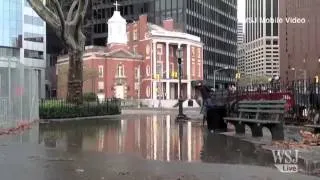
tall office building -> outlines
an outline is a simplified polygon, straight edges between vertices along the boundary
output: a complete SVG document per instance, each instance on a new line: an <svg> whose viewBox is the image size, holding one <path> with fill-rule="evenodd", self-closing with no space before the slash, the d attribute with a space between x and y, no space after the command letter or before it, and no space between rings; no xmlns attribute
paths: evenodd
<svg viewBox="0 0 320 180"><path fill-rule="evenodd" d="M244 30L243 23L239 22L237 24L237 44L243 44L244 42Z"/></svg>
<svg viewBox="0 0 320 180"><path fill-rule="evenodd" d="M205 43L204 52L204 77L208 82L209 84L213 85L213 75L215 70L220 70L227 67L228 70L216 72L216 80L217 84L230 83L235 81L234 76L236 69L237 35L237 0L204 0L200 1L196 0L123 0L117 1L120 5L119 11L124 18L130 21L137 20L140 14L148 14L148 22L151 22L160 25L164 19L173 18L174 22L176 23L174 28L201 37L201 40ZM96 45L105 45L108 33L107 24L107 20L111 17L114 10L114 6L115 0L93 0L92 3L91 18L90 23L92 23L93 29L91 36L91 42Z"/></svg>
<svg viewBox="0 0 320 180"><path fill-rule="evenodd" d="M245 74L246 69L245 64L246 56L245 51L244 34L244 30L243 23L239 22L238 21L237 30L237 65L238 73Z"/></svg>
<svg viewBox="0 0 320 180"><path fill-rule="evenodd" d="M320 15L319 11L320 5L320 1L316 0L309 1L289 0L279 0L279 5L280 17L284 19L286 18L294 20L293 18L297 17L297 23L291 22L287 23L286 21L280 24L280 71L280 76L283 80L287 80L291 81L295 79L301 80L305 78L309 79L317 75L319 76L320 68L320 55L319 51L320 43Z"/></svg>
<svg viewBox="0 0 320 180"><path fill-rule="evenodd" d="M23 121L33 120L38 118L38 106L39 98L44 97L45 82L44 77L46 46L46 35L45 24L40 18L25 1L17 0L8 0L4 1L0 1L0 119L1 127L11 127L15 126Z"/></svg>
<svg viewBox="0 0 320 180"><path fill-rule="evenodd" d="M246 0L246 38L246 72L248 75L259 76L266 76L271 77L279 75L279 56L278 29L278 22L272 23L267 22L263 20L278 19L278 14L279 0Z"/></svg>

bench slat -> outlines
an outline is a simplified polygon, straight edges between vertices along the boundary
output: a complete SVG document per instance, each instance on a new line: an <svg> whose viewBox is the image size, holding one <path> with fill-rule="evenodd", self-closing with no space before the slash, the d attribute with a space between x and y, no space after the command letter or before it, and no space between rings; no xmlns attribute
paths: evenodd
<svg viewBox="0 0 320 180"><path fill-rule="evenodd" d="M239 108L257 108L255 109L259 108L263 108L276 109L284 109L284 105L265 105L259 104L255 105L251 104L239 104Z"/></svg>
<svg viewBox="0 0 320 180"><path fill-rule="evenodd" d="M320 125L305 125L305 127L314 128L320 128Z"/></svg>
<svg viewBox="0 0 320 180"><path fill-rule="evenodd" d="M287 102L284 100L266 100L268 101L262 100L258 101L254 101L242 100L244 101L239 101L239 104L284 104Z"/></svg>
<svg viewBox="0 0 320 180"><path fill-rule="evenodd" d="M255 123L266 124L279 124L282 122L280 121L264 120L247 119L239 118L225 117L224 120L229 121L249 122Z"/></svg>
<svg viewBox="0 0 320 180"><path fill-rule="evenodd" d="M259 109L241 109L240 107L239 112L246 112L259 113L257 112L262 113L270 113L281 114L285 112L284 110L273 110L267 109L269 110Z"/></svg>

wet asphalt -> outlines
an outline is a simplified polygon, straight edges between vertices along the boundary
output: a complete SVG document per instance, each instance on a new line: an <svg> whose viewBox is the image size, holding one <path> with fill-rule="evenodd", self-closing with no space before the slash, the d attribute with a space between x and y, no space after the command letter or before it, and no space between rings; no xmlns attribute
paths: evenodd
<svg viewBox="0 0 320 180"><path fill-rule="evenodd" d="M34 125L32 129L20 134L3 136L0 137L0 180L100 180L104 179L115 180L135 179L140 180L181 180L185 179L198 180L308 180L320 178L298 174L284 174L274 168L272 154L262 149L258 145L229 136L208 133L198 120L184 123L176 123L174 118L171 114L137 115L132 114L113 119L97 121L72 122L50 125Z"/></svg>

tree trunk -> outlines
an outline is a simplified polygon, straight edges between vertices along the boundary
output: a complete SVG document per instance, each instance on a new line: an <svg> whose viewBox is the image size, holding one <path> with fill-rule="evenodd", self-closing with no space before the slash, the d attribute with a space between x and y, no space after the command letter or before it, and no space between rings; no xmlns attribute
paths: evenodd
<svg viewBox="0 0 320 180"><path fill-rule="evenodd" d="M69 62L68 81L67 101L68 102L78 104L82 104L83 100L83 71L82 56L83 52L78 50L70 49L68 50L69 54Z"/></svg>

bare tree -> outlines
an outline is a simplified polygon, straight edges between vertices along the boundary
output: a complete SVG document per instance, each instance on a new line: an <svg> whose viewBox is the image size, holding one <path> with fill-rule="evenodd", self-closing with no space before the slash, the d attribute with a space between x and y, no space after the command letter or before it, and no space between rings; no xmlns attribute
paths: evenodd
<svg viewBox="0 0 320 180"><path fill-rule="evenodd" d="M83 23L86 12L88 6L89 0L73 0L73 1L67 14L64 14L59 0L47 0L47 4L50 4L50 8L43 3L43 0L27 0L33 9L54 31L60 39L68 52L69 56L68 82L67 99L68 102L80 104L83 102L83 95L82 91L83 85L83 72L82 57L84 50L85 42L86 38L82 31L83 27Z"/></svg>

